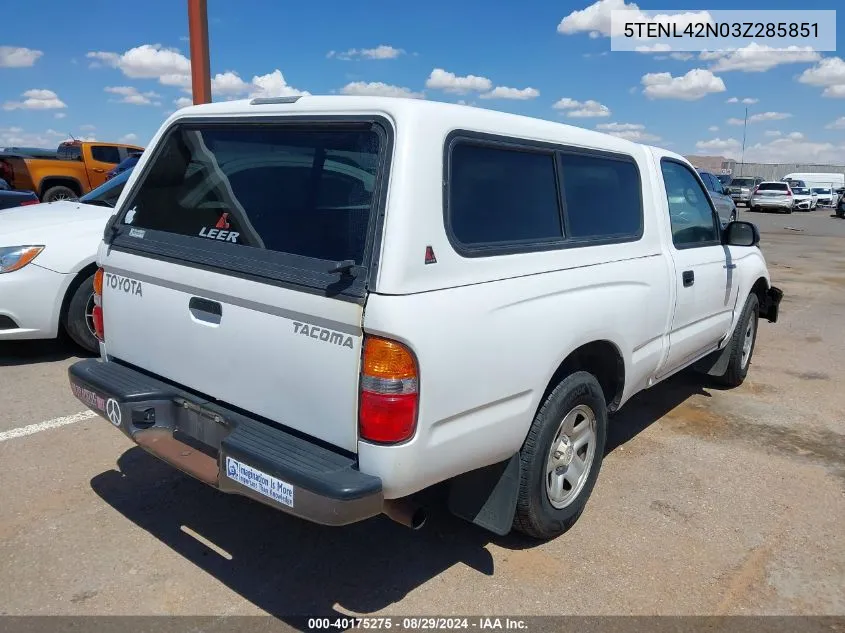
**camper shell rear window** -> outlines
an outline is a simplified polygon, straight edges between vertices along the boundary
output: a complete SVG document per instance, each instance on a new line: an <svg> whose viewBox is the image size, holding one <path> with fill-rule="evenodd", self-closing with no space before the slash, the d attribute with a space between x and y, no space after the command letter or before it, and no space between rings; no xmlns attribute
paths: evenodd
<svg viewBox="0 0 845 633"><path fill-rule="evenodd" d="M193 120L179 123L165 133L126 200L115 229L114 244L191 262L198 265L302 283L325 289L343 275L348 286L364 279L373 263L370 256L386 178L389 137L388 124L372 120L334 120L236 122ZM343 262L346 272L332 272Z"/></svg>

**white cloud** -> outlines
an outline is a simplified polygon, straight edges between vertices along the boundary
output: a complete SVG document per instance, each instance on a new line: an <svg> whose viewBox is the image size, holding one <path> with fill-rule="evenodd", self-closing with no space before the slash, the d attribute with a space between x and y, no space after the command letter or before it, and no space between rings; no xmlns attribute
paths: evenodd
<svg viewBox="0 0 845 633"><path fill-rule="evenodd" d="M10 127L6 128L0 128L0 148L13 147L37 147L53 149L57 147L58 143L64 140L69 140L66 134L52 129L48 129L42 132L29 132L19 127ZM82 140L96 140L92 138L79 139Z"/></svg>
<svg viewBox="0 0 845 633"><path fill-rule="evenodd" d="M845 130L845 116L842 116L826 126L827 129L841 129Z"/></svg>
<svg viewBox="0 0 845 633"><path fill-rule="evenodd" d="M784 163L802 162L826 164L835 164L841 161L842 152L845 151L845 145L837 146L829 142L817 142L809 140L801 133L795 131L785 136L770 130L766 135L774 138L765 142L759 143L746 147L744 158L747 162ZM733 138L723 139L716 138L708 141L700 141L696 143L696 149L705 151L716 152L735 159L739 158L741 154L741 142Z"/></svg>
<svg viewBox="0 0 845 633"><path fill-rule="evenodd" d="M738 103L739 101L740 100L736 97L732 97L728 99L727 98L726 103Z"/></svg>
<svg viewBox="0 0 845 633"><path fill-rule="evenodd" d="M686 61L690 60L694 56L690 53L682 52L674 52L669 54L669 58L680 61Z"/></svg>
<svg viewBox="0 0 845 633"><path fill-rule="evenodd" d="M272 72L264 75L257 76L253 76L252 81L252 91L249 97L273 97L296 96L306 96L311 94L309 92L300 90L288 85L281 71L277 69Z"/></svg>
<svg viewBox="0 0 845 633"><path fill-rule="evenodd" d="M118 95L121 97L117 102L135 105L160 105L160 101L153 101L161 98L161 95L152 91L141 93L135 87L127 86L114 86L112 87L105 87L104 91L108 93Z"/></svg>
<svg viewBox="0 0 845 633"><path fill-rule="evenodd" d="M193 99L186 97L179 97L172 102L178 107L176 108L181 108L193 105Z"/></svg>
<svg viewBox="0 0 845 633"><path fill-rule="evenodd" d="M58 119L62 119L66 117L67 116L66 113L62 112L58 112L54 114L54 118Z"/></svg>
<svg viewBox="0 0 845 633"><path fill-rule="evenodd" d="M715 62L709 68L716 72L734 71L753 72L764 72L779 65L794 63L810 63L820 59L820 54L809 47L790 46L782 49L778 49L753 42L747 46L731 51L702 51L698 59Z"/></svg>
<svg viewBox="0 0 845 633"><path fill-rule="evenodd" d="M713 132L717 132L719 129L719 127L714 125L715 126L710 126L708 129L708 131Z"/></svg>
<svg viewBox="0 0 845 633"><path fill-rule="evenodd" d="M768 130L763 133L767 137L778 137L782 135L781 131L775 130Z"/></svg>
<svg viewBox="0 0 845 633"><path fill-rule="evenodd" d="M748 105L755 104L759 101L759 99L753 98L744 98L740 101L737 97L732 97L725 101L728 103L740 103Z"/></svg>
<svg viewBox="0 0 845 633"><path fill-rule="evenodd" d="M826 97L834 97L845 98L845 61L839 57L828 57L823 59L814 67L804 71L799 78L800 82L811 85L825 88L822 95Z"/></svg>
<svg viewBox="0 0 845 633"><path fill-rule="evenodd" d="M713 139L705 141L698 141L696 144L696 149L709 152L727 153L729 156L738 151L741 147L741 143L737 140L733 138L721 139L717 137Z"/></svg>
<svg viewBox="0 0 845 633"><path fill-rule="evenodd" d="M67 108L66 104L60 100L56 93L50 90L42 89L31 89L22 93L24 101L8 101L3 104L3 109L7 110L24 109L36 110L57 109Z"/></svg>
<svg viewBox="0 0 845 633"><path fill-rule="evenodd" d="M827 164L841 164L842 156L845 151L845 144L835 145L829 142L817 142L806 139L802 134L794 132L790 134L765 143L758 143L746 148L745 155L745 160L750 162L785 163L801 162Z"/></svg>
<svg viewBox="0 0 845 633"><path fill-rule="evenodd" d="M131 144L135 143L138 138L137 134L133 133L128 133L118 138L118 142L122 143Z"/></svg>
<svg viewBox="0 0 845 633"><path fill-rule="evenodd" d="M347 95L362 95L392 97L402 97L419 99L424 98L424 94L415 92L406 87L402 87L379 82L368 82L358 81L349 83L341 89L341 93Z"/></svg>
<svg viewBox="0 0 845 633"><path fill-rule="evenodd" d="M490 79L480 76L468 75L463 77L436 67L431 73L425 84L427 88L441 90L451 93L462 94L474 91L477 92L483 92L490 91L493 87Z"/></svg>
<svg viewBox="0 0 845 633"><path fill-rule="evenodd" d="M366 49L359 49L353 48L343 52L329 51L326 57L347 61L355 59L366 59L375 60L394 59L405 53L404 49L399 49L391 46L382 44L374 48Z"/></svg>
<svg viewBox="0 0 845 633"><path fill-rule="evenodd" d="M227 72L217 74L211 78L211 85L212 95L237 95L247 93L251 88L250 84L246 82L234 71L225 71Z"/></svg>
<svg viewBox="0 0 845 633"><path fill-rule="evenodd" d="M0 68L10 68L31 67L43 55L43 51L22 47L4 46L0 46Z"/></svg>
<svg viewBox="0 0 845 633"><path fill-rule="evenodd" d="M589 100L582 102L564 96L551 107L560 110L565 110L568 117L579 118L588 118L605 117L610 116L611 112L608 107L594 100Z"/></svg>
<svg viewBox="0 0 845 633"><path fill-rule="evenodd" d="M497 99L526 100L533 99L539 96L540 92L536 89L531 87L520 89L498 86L489 92L479 95L481 99Z"/></svg>
<svg viewBox="0 0 845 633"><path fill-rule="evenodd" d="M701 99L708 94L724 92L726 88L723 80L708 70L700 69L692 69L683 76L673 77L669 72L657 73L648 73L641 78L641 82L644 87L643 93L650 99L676 99L689 101Z"/></svg>
<svg viewBox="0 0 845 633"><path fill-rule="evenodd" d="M562 19L557 28L558 33L565 34L572 34L586 32L593 38L611 35L611 11L616 10L625 10L636 12L631 14L631 20L644 23L651 22L665 24L676 23L681 30L688 24L707 23L712 20L708 12L648 15L640 10L636 3L627 3L623 0L599 0L582 10L574 11Z"/></svg>
<svg viewBox="0 0 845 633"><path fill-rule="evenodd" d="M753 123L769 121L781 120L789 118L792 116L790 113L776 112L769 111L752 115L747 118L748 123ZM744 125L744 119L738 118L731 118L726 121L730 125Z"/></svg>
<svg viewBox="0 0 845 633"><path fill-rule="evenodd" d="M173 74L190 75L191 70L190 60L177 49L163 47L159 44L145 44L128 50L122 54L107 52L88 52L86 57L119 69L128 77L135 78L156 78L166 75Z"/></svg>
<svg viewBox="0 0 845 633"><path fill-rule="evenodd" d="M644 143L649 142L655 142L661 140L659 136L646 132L644 124L637 124L610 122L596 125L596 129L608 134L636 142Z"/></svg>

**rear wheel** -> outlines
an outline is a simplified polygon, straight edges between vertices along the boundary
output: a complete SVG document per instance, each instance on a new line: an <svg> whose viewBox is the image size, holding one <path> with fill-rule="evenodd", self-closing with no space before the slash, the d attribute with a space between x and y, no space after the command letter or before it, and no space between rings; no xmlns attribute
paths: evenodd
<svg viewBox="0 0 845 633"><path fill-rule="evenodd" d="M64 186L59 185L48 188L42 197L42 202L50 202L62 200L69 200L73 201L78 199L78 195L71 188Z"/></svg>
<svg viewBox="0 0 845 633"><path fill-rule="evenodd" d="M599 473L603 457L607 431L607 415L604 394L596 378L587 372L575 372L559 383L548 396L536 415L520 453L521 465L520 487L513 527L526 535L540 539L552 539L568 530L575 523L585 507Z"/></svg>
<svg viewBox="0 0 845 633"><path fill-rule="evenodd" d="M94 303L93 284L94 275L92 274L81 282L73 292L67 306L67 310L63 316L64 329L75 343L90 352L99 353L99 342L94 333L93 312Z"/></svg>

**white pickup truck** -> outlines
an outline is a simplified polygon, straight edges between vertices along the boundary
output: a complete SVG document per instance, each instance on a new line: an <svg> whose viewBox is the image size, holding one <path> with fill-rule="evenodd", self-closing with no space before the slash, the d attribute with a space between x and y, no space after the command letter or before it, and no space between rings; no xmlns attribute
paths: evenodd
<svg viewBox="0 0 845 633"><path fill-rule="evenodd" d="M696 170L677 154L567 125L463 106L407 99L309 96L209 104L181 109L164 123L128 181L99 248L94 319L102 357L78 362L68 370L73 394L152 454L226 493L241 494L313 522L340 526L382 514L415 528L426 520L416 492L447 482L452 512L498 534L515 529L541 539L555 537L576 522L596 482L605 449L608 416L638 392L693 364L729 386L739 385L749 369L759 320L776 321L782 292L771 285L756 226L734 221L723 229Z"/></svg>

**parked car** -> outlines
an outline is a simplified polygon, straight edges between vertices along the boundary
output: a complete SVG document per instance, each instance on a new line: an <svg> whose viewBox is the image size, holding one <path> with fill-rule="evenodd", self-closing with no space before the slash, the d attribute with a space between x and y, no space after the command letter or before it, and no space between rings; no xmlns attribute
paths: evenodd
<svg viewBox="0 0 845 633"><path fill-rule="evenodd" d="M790 214L794 207L794 197L788 182L766 181L761 183L753 190L749 205L751 211L766 210L774 210Z"/></svg>
<svg viewBox="0 0 845 633"><path fill-rule="evenodd" d="M11 190L6 180L0 179L0 210L8 208L36 204L40 202L34 192L28 191L15 191Z"/></svg>
<svg viewBox="0 0 845 633"><path fill-rule="evenodd" d="M732 179L728 187L729 194L737 205L744 204L747 206L750 204L751 195L757 185L764 181L762 178L754 177L738 177Z"/></svg>
<svg viewBox="0 0 845 633"><path fill-rule="evenodd" d="M813 187L812 191L817 197L817 203L819 207L823 207L830 208L835 207L838 197L833 188L829 187Z"/></svg>
<svg viewBox="0 0 845 633"><path fill-rule="evenodd" d="M801 181L793 181L790 186L794 199L794 209L801 210L812 210L816 208L818 200L817 194L812 190L802 185L797 186L793 183Z"/></svg>
<svg viewBox="0 0 845 633"><path fill-rule="evenodd" d="M35 191L42 202L50 202L60 200L74 200L102 184L106 181L106 172L126 158L130 151L140 151L144 149L136 146L114 143L68 141L59 145L56 158L36 158L24 156L0 156L0 164L5 164L4 170L13 189Z"/></svg>
<svg viewBox="0 0 845 633"><path fill-rule="evenodd" d="M76 201L63 201L39 204L22 209L7 209L0 212L0 340L54 338L63 330L75 343L95 353L99 348L93 329L93 277L96 270L95 257L107 221L130 173L125 172Z"/></svg>
<svg viewBox="0 0 845 633"><path fill-rule="evenodd" d="M718 174L720 175L716 175L716 177L723 186L723 187L727 187L730 183L732 178L731 175L725 174Z"/></svg>
<svg viewBox="0 0 845 633"><path fill-rule="evenodd" d="M836 208L836 216L840 218L845 217L845 188L838 190L839 197Z"/></svg>
<svg viewBox="0 0 845 633"><path fill-rule="evenodd" d="M133 152L122 161L115 167L107 173L106 178L107 180L114 177L116 175L134 167L140 158L141 154L140 152Z"/></svg>
<svg viewBox="0 0 845 633"><path fill-rule="evenodd" d="M180 109L158 130L149 157L134 170L98 252L94 321L102 358L78 362L69 369L72 393L153 455L227 493L240 494L317 523L342 525L384 513L407 526L420 527L425 516L413 495L437 483L450 482L451 511L496 533L514 528L541 540L554 537L576 523L598 477L607 438L607 416L640 391L693 364L730 387L741 384L749 369L760 318L776 322L782 293L772 286L755 225L735 221L722 230L713 203L694 167L678 154L568 125L452 104L376 97L308 96L208 104Z"/></svg>
<svg viewBox="0 0 845 633"><path fill-rule="evenodd" d="M723 226L737 219L737 210L736 205L732 198L717 177L713 174L704 170L698 169L698 172L715 206Z"/></svg>

